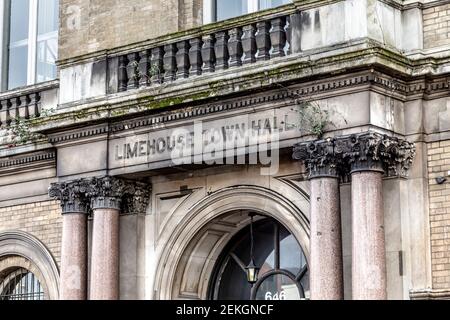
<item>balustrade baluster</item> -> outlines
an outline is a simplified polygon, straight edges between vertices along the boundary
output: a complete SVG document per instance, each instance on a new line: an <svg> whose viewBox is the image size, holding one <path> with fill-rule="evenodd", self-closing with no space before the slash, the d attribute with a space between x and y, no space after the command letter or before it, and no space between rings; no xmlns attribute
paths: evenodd
<svg viewBox="0 0 450 320"><path fill-rule="evenodd" d="M222 32L217 32L215 35L216 42L215 43L215 48L216 64L215 69L218 70L224 70L228 68L229 53L228 50L228 32L226 31L220 31Z"/></svg>
<svg viewBox="0 0 450 320"><path fill-rule="evenodd" d="M215 67L216 59L215 55L214 44L215 40L214 35L208 35L203 37L203 46L201 51L202 55L202 59L204 63L202 70L204 72L210 73L215 71Z"/></svg>
<svg viewBox="0 0 450 320"><path fill-rule="evenodd" d="M270 57L271 41L269 32L271 25L270 27L270 22L266 21L262 22L258 22L257 25L257 29L256 40L258 52L256 57L258 61L270 60Z"/></svg>
<svg viewBox="0 0 450 320"><path fill-rule="evenodd" d="M286 40L288 45L286 54L289 55L292 53L291 46L292 48L292 29L291 20L291 16L287 16L286 19L286 29L285 27L286 33Z"/></svg>
<svg viewBox="0 0 450 320"><path fill-rule="evenodd" d="M0 127L6 126L6 102L5 100L1 100L0 103Z"/></svg>
<svg viewBox="0 0 450 320"><path fill-rule="evenodd" d="M136 89L139 87L139 54L137 53L132 53L127 55L128 64L127 67L127 77L128 79L127 90Z"/></svg>
<svg viewBox="0 0 450 320"><path fill-rule="evenodd" d="M11 98L10 101L11 104L10 109L10 115L12 116L11 121L11 125L13 125L17 124L17 123L20 118L19 108L21 103L20 98L16 97L17 98Z"/></svg>
<svg viewBox="0 0 450 320"><path fill-rule="evenodd" d="M142 87L147 87L150 83L150 51L148 50L144 50L139 53L139 69L138 67L139 75L139 87L144 88Z"/></svg>
<svg viewBox="0 0 450 320"><path fill-rule="evenodd" d="M201 51L202 53L202 47L203 43L201 38L194 38L189 41L190 43L189 57L191 66L190 73L191 76L201 75L202 73L202 69L203 63L202 56Z"/></svg>
<svg viewBox="0 0 450 320"><path fill-rule="evenodd" d="M189 42L190 41L186 40L177 43L177 48L178 50L176 55L177 69L177 78L188 78L189 76L190 65L189 54Z"/></svg>
<svg viewBox="0 0 450 320"><path fill-rule="evenodd" d="M242 44L242 28L237 27L239 28L234 28L229 31L228 49L230 57L230 67L233 67L242 66L243 47Z"/></svg>
<svg viewBox="0 0 450 320"><path fill-rule="evenodd" d="M20 102L20 106L18 109L19 114L19 118L23 120L24 119L30 119L28 106L29 102L29 99L27 95L26 95L19 97Z"/></svg>
<svg viewBox="0 0 450 320"><path fill-rule="evenodd" d="M165 72L164 77L164 81L168 82L176 80L177 65L176 58L177 47L176 44L169 44L164 46L165 53L163 58L164 64L164 68Z"/></svg>
<svg viewBox="0 0 450 320"><path fill-rule="evenodd" d="M128 83L127 70L127 66L128 62L126 56L121 56L119 57L118 68L118 90L119 92L123 92L127 90Z"/></svg>
<svg viewBox="0 0 450 320"><path fill-rule="evenodd" d="M271 57L282 57L286 55L284 50L286 43L286 33L285 29L286 23L286 17L279 17L271 20L271 24L272 28L270 32L270 37L272 48Z"/></svg>
<svg viewBox="0 0 450 320"><path fill-rule="evenodd" d="M40 116L40 111L39 107L40 95L39 93L33 93L29 95L29 101L28 108L30 113L30 117L34 117L36 118Z"/></svg>
<svg viewBox="0 0 450 320"><path fill-rule="evenodd" d="M242 47L243 45L244 56L243 63L245 64L254 63L256 60L256 55L257 49L255 33L256 35L256 29L254 25L243 26Z"/></svg>
<svg viewBox="0 0 450 320"><path fill-rule="evenodd" d="M11 101L9 100L5 100L6 106L6 118L5 116L6 122L6 126L10 127L12 123L11 114Z"/></svg>
<svg viewBox="0 0 450 320"><path fill-rule="evenodd" d="M163 82L164 68L163 58L164 56L164 51L162 47L158 47L153 49L152 49L150 74L151 78L151 82L155 84L160 84Z"/></svg>

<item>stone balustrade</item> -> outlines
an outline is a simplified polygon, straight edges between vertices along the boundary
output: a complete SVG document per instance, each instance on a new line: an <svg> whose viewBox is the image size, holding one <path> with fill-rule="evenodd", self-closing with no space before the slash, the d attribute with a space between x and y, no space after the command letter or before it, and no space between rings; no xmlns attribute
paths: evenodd
<svg viewBox="0 0 450 320"><path fill-rule="evenodd" d="M223 30L219 29L209 33L197 35L191 38L161 44L155 47L118 56L118 86L117 91L122 92L156 85L213 73L250 64L261 62L291 54L291 15L284 13L284 15L275 16L270 18L246 25L236 26Z"/></svg>
<svg viewBox="0 0 450 320"><path fill-rule="evenodd" d="M27 120L41 117L43 109L56 108L58 84L57 82L53 82L44 85L8 92L0 96L0 129L7 129L13 126L20 120Z"/></svg>

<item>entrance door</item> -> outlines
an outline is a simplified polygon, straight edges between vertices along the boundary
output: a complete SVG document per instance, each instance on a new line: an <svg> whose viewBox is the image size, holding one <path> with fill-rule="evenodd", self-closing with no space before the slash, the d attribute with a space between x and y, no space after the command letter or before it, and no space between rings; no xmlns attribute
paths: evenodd
<svg viewBox="0 0 450 320"><path fill-rule="evenodd" d="M267 218L257 222L253 225L254 241L254 252L253 256L256 266L260 269L257 282L253 285L248 282L245 267L249 265L251 259L250 254L251 241L250 226L245 228L233 238L216 266L215 276L211 288L211 298L217 300L297 300L309 298L309 275L307 263L303 250L293 235L283 226L274 219Z"/></svg>

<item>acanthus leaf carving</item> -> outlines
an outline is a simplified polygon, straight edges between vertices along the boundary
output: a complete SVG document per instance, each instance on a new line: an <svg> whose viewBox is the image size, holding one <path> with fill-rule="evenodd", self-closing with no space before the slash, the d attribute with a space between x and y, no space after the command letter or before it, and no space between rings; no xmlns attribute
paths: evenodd
<svg viewBox="0 0 450 320"><path fill-rule="evenodd" d="M304 161L307 168L310 178L329 176L340 176L344 177L356 172L367 171L378 171L388 176L407 176L416 154L416 150L414 144L396 137L392 137L374 132L366 132L364 133L339 137L332 139L301 143L294 146L294 159Z"/></svg>

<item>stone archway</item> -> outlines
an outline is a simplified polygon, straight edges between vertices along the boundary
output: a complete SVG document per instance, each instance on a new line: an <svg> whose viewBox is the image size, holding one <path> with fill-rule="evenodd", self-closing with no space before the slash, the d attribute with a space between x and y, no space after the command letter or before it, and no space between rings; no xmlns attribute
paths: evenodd
<svg viewBox="0 0 450 320"><path fill-rule="evenodd" d="M156 273L155 284L155 299L169 300L174 299L208 299L208 288L215 264L221 253L231 238L249 223L248 212L255 212L275 219L285 226L296 238L304 250L307 260L309 260L309 222L307 216L288 199L272 190L256 186L238 186L223 189L207 196L192 206L185 212L175 212L174 217L183 215L182 219L176 226L161 251ZM299 192L298 196L302 196Z"/></svg>
<svg viewBox="0 0 450 320"><path fill-rule="evenodd" d="M59 300L59 272L57 264L53 257L46 247L37 239L33 236L27 233L19 231L0 232L0 279L10 271L15 268L23 268L33 273L37 278L43 287L46 295L46 299L55 300Z"/></svg>

